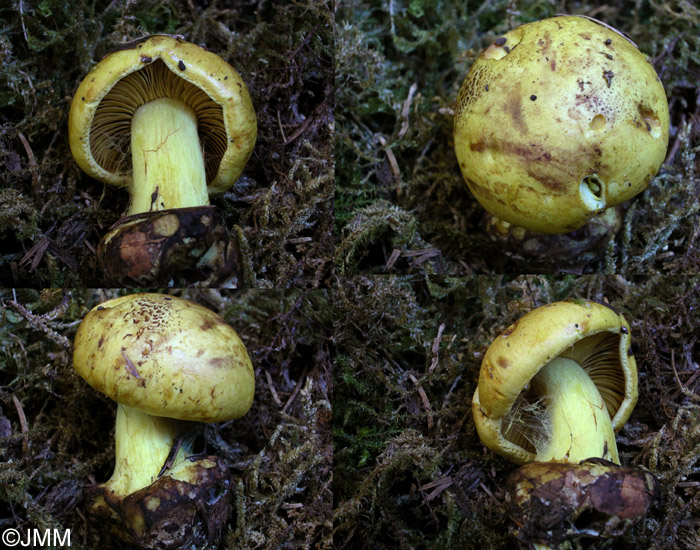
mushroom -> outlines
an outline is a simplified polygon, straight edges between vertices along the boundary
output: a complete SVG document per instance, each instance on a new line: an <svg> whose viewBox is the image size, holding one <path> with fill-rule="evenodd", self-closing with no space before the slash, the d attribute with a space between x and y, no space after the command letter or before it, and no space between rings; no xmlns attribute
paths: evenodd
<svg viewBox="0 0 700 550"><path fill-rule="evenodd" d="M606 25L578 16L560 16L519 26L498 38L479 55L463 82L455 108L454 129L455 150L462 174L471 192L484 208L507 223L540 233L557 234L573 231L583 226L594 216L633 197L645 189L664 161L669 135L669 112L664 89L652 65L630 40Z"/></svg>
<svg viewBox="0 0 700 550"><path fill-rule="evenodd" d="M224 229L216 224L209 197L227 191L238 178L251 154L256 138L256 117L246 85L236 71L218 56L178 37L155 35L123 45L96 65L78 87L72 102L69 120L69 140L72 153L79 166L89 175L105 183L128 188L131 198L126 218L118 222L102 240L98 248L98 259L109 278L142 282L168 282L173 272L200 271L194 279L215 282L225 277L232 268L234 252Z"/></svg>
<svg viewBox="0 0 700 550"><path fill-rule="evenodd" d="M615 525L618 531L586 525L583 535L594 536L617 534L646 513L656 486L652 475L630 470L620 470L615 434L629 418L638 397L636 363L630 347L630 328L625 318L607 305L585 300L573 300L545 305L526 314L505 330L489 347L483 359L472 406L473 417L480 439L488 448L517 464L529 464L515 473L509 482L511 513L520 527L519 536L531 542L556 545L573 532L570 528L583 513L592 509L606 518L602 525ZM625 491L622 500L614 498L620 492L594 493L603 486L624 478L640 491ZM552 490L558 483L560 491ZM561 490L566 482L568 491ZM628 518L631 509L636 513Z"/></svg>
<svg viewBox="0 0 700 550"><path fill-rule="evenodd" d="M108 482L86 488L85 492L89 514L109 522L114 535L141 548L201 547L218 541L230 510L231 485L228 468L219 457L192 454L192 443L199 422L220 422L242 417L250 408L254 392L254 372L245 347L236 333L222 318L202 306L180 298L156 294L136 294L112 299L92 309L84 318L75 337L73 362L76 370L93 388L118 402L115 436L115 470Z"/></svg>

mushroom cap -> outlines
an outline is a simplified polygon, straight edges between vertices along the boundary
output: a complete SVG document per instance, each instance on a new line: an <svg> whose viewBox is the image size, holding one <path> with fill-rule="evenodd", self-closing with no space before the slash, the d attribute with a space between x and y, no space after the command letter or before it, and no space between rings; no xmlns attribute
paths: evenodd
<svg viewBox="0 0 700 550"><path fill-rule="evenodd" d="M560 16L518 26L496 40L479 55L463 82L455 109L454 129L455 149L462 174L473 195L485 209L511 223L540 233L565 233L581 227L595 214L629 199L642 191L658 171L665 157L669 134L669 111L664 89L651 63L629 40L610 28L579 16Z"/></svg>
<svg viewBox="0 0 700 550"><path fill-rule="evenodd" d="M536 452L527 447L523 438L516 438L509 430L511 419L509 415L517 399L540 369L556 357L565 357L575 360L589 374L604 399L614 432L619 431L629 417L636 403L638 395L637 366L631 350L629 325L624 317L606 305L586 300L572 300L545 305L531 311L520 318L495 339L488 349L482 361L478 385L473 398L472 409L474 421L481 440L490 449L513 462L523 464L535 460Z"/></svg>
<svg viewBox="0 0 700 550"><path fill-rule="evenodd" d="M219 316L205 307L180 298L157 294L135 294L112 299L92 309L84 318L75 337L73 362L76 370L93 388L118 402L155 416L203 422L219 422L237 418L245 414L251 406L254 393L254 371L246 349L235 331Z"/></svg>
<svg viewBox="0 0 700 550"><path fill-rule="evenodd" d="M130 133L132 114L143 104L161 97L173 97L189 105L197 116L200 141L204 155L209 195L225 192L237 180L253 150L257 133L256 117L247 87L236 70L215 54L179 38L166 35L154 35L124 45L108 55L92 69L79 86L73 98L69 119L69 140L72 154L83 171L104 183L127 187L131 184Z"/></svg>

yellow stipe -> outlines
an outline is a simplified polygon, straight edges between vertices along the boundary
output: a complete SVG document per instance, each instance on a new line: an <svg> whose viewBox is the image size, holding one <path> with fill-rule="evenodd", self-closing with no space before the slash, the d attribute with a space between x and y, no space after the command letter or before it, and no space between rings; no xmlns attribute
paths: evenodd
<svg viewBox="0 0 700 550"><path fill-rule="evenodd" d="M603 458L620 464L610 417L604 401L594 383L579 364L572 360L559 357L544 366L533 379L531 383L532 391L546 401L549 433L548 439L538 446L536 460L541 462L558 461L574 463L592 457Z"/></svg>
<svg viewBox="0 0 700 550"><path fill-rule="evenodd" d="M120 404L117 413L115 436L115 469L111 478L105 485L118 496L125 496L151 484L156 480L184 423L177 420L149 415L131 407ZM178 451L173 464L181 462L185 459L187 448L183 444Z"/></svg>
<svg viewBox="0 0 700 550"><path fill-rule="evenodd" d="M204 163L197 131L197 120L192 110L179 100L161 98L149 102L137 109L131 122L131 141L133 177L129 215L151 211L198 206L209 204Z"/></svg>

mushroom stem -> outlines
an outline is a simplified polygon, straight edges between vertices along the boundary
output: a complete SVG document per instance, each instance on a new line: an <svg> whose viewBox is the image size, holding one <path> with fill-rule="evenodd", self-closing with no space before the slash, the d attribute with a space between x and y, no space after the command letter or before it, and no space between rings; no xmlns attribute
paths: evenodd
<svg viewBox="0 0 700 550"><path fill-rule="evenodd" d="M579 364L570 359L558 357L544 366L532 380L531 387L536 394L545 400L547 407L549 434L543 445L537 449L536 461L543 462L554 461L576 463L591 457L606 459L620 465L612 423L605 404L593 381Z"/></svg>
<svg viewBox="0 0 700 550"><path fill-rule="evenodd" d="M136 110L131 123L131 143L133 174L131 193L131 203L127 214L131 215L143 212L207 205L209 204L204 163L197 130L197 120L193 111L181 101L169 98L160 98L144 104Z"/></svg>
<svg viewBox="0 0 700 550"><path fill-rule="evenodd" d="M119 404L117 412L115 435L115 467L113 475L104 485L116 496L126 496L152 484L158 477L166 461L178 435L188 423L184 421L150 415L127 405ZM187 458L190 446L183 442L172 462L173 465L177 465Z"/></svg>

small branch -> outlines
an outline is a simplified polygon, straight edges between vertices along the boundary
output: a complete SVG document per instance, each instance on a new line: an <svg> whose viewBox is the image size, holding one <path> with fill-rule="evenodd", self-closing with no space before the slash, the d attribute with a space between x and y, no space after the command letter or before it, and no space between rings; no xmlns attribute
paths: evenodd
<svg viewBox="0 0 700 550"><path fill-rule="evenodd" d="M22 431L23 437L22 451L25 456L28 450L29 431L27 422L25 414L21 403L15 394L12 394L12 398L17 411Z"/></svg>
<svg viewBox="0 0 700 550"><path fill-rule="evenodd" d="M22 305L15 300L3 301L3 305L7 304L12 309L21 315L29 324L32 328L44 332L49 338L62 347L68 350L72 350L72 345L68 338L56 332L52 329L48 327L47 322L40 316L35 315Z"/></svg>
<svg viewBox="0 0 700 550"><path fill-rule="evenodd" d="M287 402L283 407L282 412L286 413L299 392L308 374L309 370L310 369L306 368L300 377L294 389Z"/></svg>

